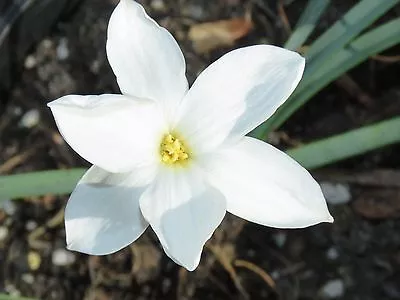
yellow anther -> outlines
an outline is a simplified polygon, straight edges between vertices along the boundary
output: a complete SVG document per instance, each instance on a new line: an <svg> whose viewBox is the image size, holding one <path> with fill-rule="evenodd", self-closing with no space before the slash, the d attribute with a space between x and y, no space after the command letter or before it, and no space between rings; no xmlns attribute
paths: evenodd
<svg viewBox="0 0 400 300"><path fill-rule="evenodd" d="M161 161L166 164L172 164L179 163L183 162L189 158L189 155L187 149L181 139L176 138L173 134L168 134L164 136L164 137L161 143L160 148Z"/></svg>

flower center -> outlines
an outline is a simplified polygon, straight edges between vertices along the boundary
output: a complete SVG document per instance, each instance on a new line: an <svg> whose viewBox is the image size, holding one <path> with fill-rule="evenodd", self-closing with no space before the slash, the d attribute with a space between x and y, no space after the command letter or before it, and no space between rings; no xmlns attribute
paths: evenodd
<svg viewBox="0 0 400 300"><path fill-rule="evenodd" d="M161 143L160 148L161 161L166 164L170 165L183 162L189 159L189 153L182 140L171 134L166 134L163 138Z"/></svg>

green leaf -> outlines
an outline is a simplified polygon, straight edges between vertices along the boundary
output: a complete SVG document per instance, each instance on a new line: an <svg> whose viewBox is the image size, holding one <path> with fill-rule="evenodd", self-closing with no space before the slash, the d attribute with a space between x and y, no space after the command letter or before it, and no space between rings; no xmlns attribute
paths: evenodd
<svg viewBox="0 0 400 300"><path fill-rule="evenodd" d="M294 30L289 39L284 46L286 49L295 50L302 46L313 31L320 17L324 12L330 3L330 0L309 0L307 5L298 22Z"/></svg>
<svg viewBox="0 0 400 300"><path fill-rule="evenodd" d="M266 122L253 131L252 135L261 139L270 131L275 129L282 125L290 116L307 102L314 95L330 83L369 57L395 45L400 43L400 17L378 27L362 35L345 48L340 51L322 64L313 77L309 82L310 83L305 89L302 83L288 101L278 109L278 111Z"/></svg>
<svg viewBox="0 0 400 300"><path fill-rule="evenodd" d="M334 56L363 30L400 1L400 0L387 0L383 1L369 0L363 0L356 5L313 43L306 53L307 65L302 82L298 89L299 91L302 89L306 89L310 86L313 79L318 78L316 74L321 67Z"/></svg>
<svg viewBox="0 0 400 300"><path fill-rule="evenodd" d="M351 9L339 20L332 26L313 43L307 52L306 58L313 58L318 55L321 59L329 57L333 53L340 49L350 41L368 26L385 13L391 8L397 4L400 0L386 0L382 1L376 0L362 0Z"/></svg>
<svg viewBox="0 0 400 300"><path fill-rule="evenodd" d="M311 46L308 56L311 60L311 64L307 69L303 82L289 101L279 109L277 113L266 123L259 127L254 134L260 138L267 131L278 127L294 112L322 88L353 67L368 57L400 42L400 19L389 22L374 29L358 38L347 47L342 49L353 37L357 35L367 26L393 6L397 4L400 0L387 0L383 1L369 0L363 0L358 4ZM317 167L392 143L399 141L400 120L396 119L350 132L288 151L307 168ZM0 176L0 199L4 199L49 194L63 194L70 193L85 170L81 169L73 169L36 172L6 176ZM354 141L360 141L360 146L355 145ZM330 153L327 149L333 149Z"/></svg>
<svg viewBox="0 0 400 300"><path fill-rule="evenodd" d="M308 101L310 97L341 75L368 57L384 50L398 43L400 39L400 28L397 23L398 19L387 23L376 28L364 34L351 43L347 49L343 49L344 46L370 24L399 2L400 0L389 0L385 1L367 0L362 0L356 5L320 37L313 43L307 53L307 60L305 72L303 78L292 97L274 114L274 116L254 130L250 135L261 139L265 137L268 132L277 128L285 122L294 112ZM361 38L362 43L369 39L368 45L365 45L365 49L359 49L360 53L355 53L346 59L347 68L337 63L336 67L342 70L333 76L329 74L326 70L332 67L332 62L340 63L344 56L348 56L348 50L354 48L359 42ZM298 99L297 97L304 89L305 93ZM390 32L384 32L387 28ZM387 39L393 37L392 41ZM382 39L385 43L381 44ZM382 32L383 36L379 36ZM376 40L371 40L376 37Z"/></svg>
<svg viewBox="0 0 400 300"><path fill-rule="evenodd" d="M392 119L324 139L304 145L300 147L288 150L287 153L301 164L308 169L312 169L324 166L328 164L370 151L384 146L400 142L400 116ZM66 194L72 192L76 184L85 171L84 169L73 169L69 170L60 170L36 172L17 175L3 176L0 177L0 193L3 199L50 194Z"/></svg>
<svg viewBox="0 0 400 300"><path fill-rule="evenodd" d="M8 199L49 194L66 194L71 192L79 179L84 173L86 169L71 169L69 170L60 170L44 171L12 175L4 176L0 176L0 200L4 200Z"/></svg>
<svg viewBox="0 0 400 300"><path fill-rule="evenodd" d="M392 119L367 126L341 134L324 139L287 151L287 153L305 167L309 169L314 169L320 167L376 149L388 145L400 142L400 116Z"/></svg>
<svg viewBox="0 0 400 300"><path fill-rule="evenodd" d="M0 294L0 300L36 300L32 298L20 297L12 296L5 294Z"/></svg>

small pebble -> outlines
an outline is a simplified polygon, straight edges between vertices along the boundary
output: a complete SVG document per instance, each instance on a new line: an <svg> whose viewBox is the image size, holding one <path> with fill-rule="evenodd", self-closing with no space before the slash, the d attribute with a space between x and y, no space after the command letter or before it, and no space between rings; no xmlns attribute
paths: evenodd
<svg viewBox="0 0 400 300"><path fill-rule="evenodd" d="M28 55L25 60L24 65L26 69L33 69L37 64L36 58L32 55Z"/></svg>
<svg viewBox="0 0 400 300"><path fill-rule="evenodd" d="M39 111L37 109L34 109L30 110L23 115L19 123L20 126L24 128L32 128L36 126L39 123L40 117Z"/></svg>
<svg viewBox="0 0 400 300"><path fill-rule="evenodd" d="M336 260L339 256L339 254L336 248L332 247L328 249L326 253L326 257L331 260Z"/></svg>
<svg viewBox="0 0 400 300"><path fill-rule="evenodd" d="M248 249L247 254L250 258L254 258L256 254L256 251L253 249Z"/></svg>
<svg viewBox="0 0 400 300"><path fill-rule="evenodd" d="M71 252L64 249L57 249L53 252L52 257L52 261L53 265L62 267L70 265L74 263L76 259L74 254Z"/></svg>
<svg viewBox="0 0 400 300"><path fill-rule="evenodd" d="M90 69L92 73L97 74L99 73L101 65L100 61L98 59L94 59L96 60L93 60L90 66Z"/></svg>
<svg viewBox="0 0 400 300"><path fill-rule="evenodd" d="M280 248L281 248L285 245L287 238L287 234L281 231L282 232L278 232L272 236L274 240L276 245Z"/></svg>
<svg viewBox="0 0 400 300"><path fill-rule="evenodd" d="M69 57L70 53L68 46L68 40L65 38L61 38L58 45L56 49L57 57L60 61L67 59Z"/></svg>
<svg viewBox="0 0 400 300"><path fill-rule="evenodd" d="M321 291L324 297L329 299L333 299L342 297L344 294L345 289L343 280L339 279L336 279L329 281L322 287Z"/></svg>
<svg viewBox="0 0 400 300"><path fill-rule="evenodd" d="M32 284L34 283L34 278L33 274L29 273L23 273L21 277L24 282L31 285Z"/></svg>
<svg viewBox="0 0 400 300"><path fill-rule="evenodd" d="M163 0L152 0L150 4L151 8L156 11L161 12L159 11L163 12L167 10L167 8Z"/></svg>
<svg viewBox="0 0 400 300"><path fill-rule="evenodd" d="M49 48L53 47L53 43L52 40L48 39L44 39L41 43L41 45L45 48L49 49Z"/></svg>
<svg viewBox="0 0 400 300"><path fill-rule="evenodd" d="M275 270L270 273L271 277L275 280L277 280L281 277L281 273L277 270Z"/></svg>
<svg viewBox="0 0 400 300"><path fill-rule="evenodd" d="M205 12L203 7L199 5L193 4L189 4L183 9L183 13L184 15L195 19L199 19L199 20L204 18Z"/></svg>
<svg viewBox="0 0 400 300"><path fill-rule="evenodd" d="M5 201L0 201L0 209L2 209L6 214L10 216L14 215L17 209L16 205L15 205L14 201L10 200L3 200Z"/></svg>
<svg viewBox="0 0 400 300"><path fill-rule="evenodd" d="M349 186L344 184L339 183L323 182L321 184L321 188L324 195L328 203L334 205L339 205L347 203L351 200L351 195Z"/></svg>
<svg viewBox="0 0 400 300"><path fill-rule="evenodd" d="M4 286L4 290L13 297L20 297L21 295L20 291L12 284L8 283L7 284L7 280Z"/></svg>
<svg viewBox="0 0 400 300"><path fill-rule="evenodd" d="M20 116L22 115L22 111L21 107L13 107L12 110L12 114L16 116Z"/></svg>
<svg viewBox="0 0 400 300"><path fill-rule="evenodd" d="M0 242L4 241L7 237L9 232L8 228L3 226L0 226Z"/></svg>
<svg viewBox="0 0 400 300"><path fill-rule="evenodd" d="M28 231L32 231L37 228L38 224L34 221L32 220L28 220L25 225L26 230Z"/></svg>

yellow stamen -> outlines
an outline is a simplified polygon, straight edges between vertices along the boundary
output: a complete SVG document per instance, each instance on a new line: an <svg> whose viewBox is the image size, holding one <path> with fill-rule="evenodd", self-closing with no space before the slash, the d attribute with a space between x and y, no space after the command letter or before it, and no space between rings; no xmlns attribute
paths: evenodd
<svg viewBox="0 0 400 300"><path fill-rule="evenodd" d="M168 134L163 137L160 148L161 161L166 164L173 165L171 164L182 163L188 159L189 159L189 153L182 140L171 134Z"/></svg>

